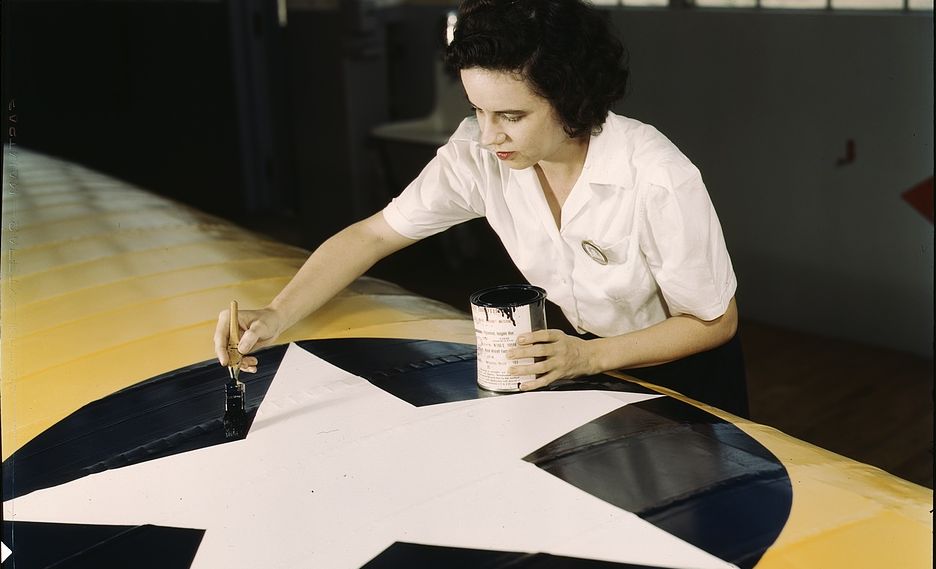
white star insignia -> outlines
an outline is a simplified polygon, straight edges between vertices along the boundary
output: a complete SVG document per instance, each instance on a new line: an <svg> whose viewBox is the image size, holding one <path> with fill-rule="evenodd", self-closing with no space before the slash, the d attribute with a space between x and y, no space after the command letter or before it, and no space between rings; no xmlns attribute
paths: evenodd
<svg viewBox="0 0 936 569"><path fill-rule="evenodd" d="M193 568L242 567L360 567L397 541L464 548L538 552L627 563L700 569L734 567L631 514L588 494L524 461L523 457L564 434L616 409L657 395L598 391L538 392L419 407L415 407L291 344L245 439L99 473L4 502L6 520L93 524L173 526L206 529Z"/></svg>

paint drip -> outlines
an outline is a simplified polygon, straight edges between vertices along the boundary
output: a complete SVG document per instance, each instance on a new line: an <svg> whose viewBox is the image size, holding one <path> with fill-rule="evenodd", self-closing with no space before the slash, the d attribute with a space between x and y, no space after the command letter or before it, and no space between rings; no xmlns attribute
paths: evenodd
<svg viewBox="0 0 936 569"><path fill-rule="evenodd" d="M535 374L511 375L506 371L512 365L529 365L535 362L534 358L511 360L506 357L507 351L516 346L518 335L546 328L545 313L546 292L541 288L532 285L518 284L492 287L474 293L470 297L477 341L477 381L479 386L488 390L500 392L518 392L522 384L535 379Z"/></svg>

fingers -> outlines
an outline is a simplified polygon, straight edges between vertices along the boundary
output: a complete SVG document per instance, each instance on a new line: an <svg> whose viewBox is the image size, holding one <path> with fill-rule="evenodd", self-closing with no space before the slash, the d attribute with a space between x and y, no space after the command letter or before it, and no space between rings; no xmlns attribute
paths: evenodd
<svg viewBox="0 0 936 569"><path fill-rule="evenodd" d="M562 331L553 329L547 329L545 330L538 330L533 332L520 335L517 339L517 344L521 345L541 343L551 342L555 342L565 335Z"/></svg>
<svg viewBox="0 0 936 569"><path fill-rule="evenodd" d="M242 354L247 354L256 349L268 345L272 340L274 335L270 333L271 326L263 319L270 317L264 310L243 310L238 312L238 328L243 331L236 349ZM220 312L213 339L216 356L221 365L229 365L228 348L228 343L230 339L230 311L226 309ZM252 373L256 371L257 362L256 358L243 358L239 369Z"/></svg>
<svg viewBox="0 0 936 569"><path fill-rule="evenodd" d="M509 367L507 371L510 375L523 376L535 375L536 379L521 384L521 390L525 391L542 388L557 380L577 377L583 375L580 349L578 345L582 340L569 336L560 330L549 329L523 334L517 339L517 347L508 350L507 357L512 360L531 359L539 359L539 361L525 365L514 365Z"/></svg>
<svg viewBox="0 0 936 569"><path fill-rule="evenodd" d="M262 320L258 318L252 321L242 335L237 349L243 354L249 353L261 344L263 340L269 339L269 335L268 328Z"/></svg>
<svg viewBox="0 0 936 569"><path fill-rule="evenodd" d="M244 332L237 347L238 351L244 354L251 352L254 348L260 339L256 331L252 328Z"/></svg>
<svg viewBox="0 0 936 569"><path fill-rule="evenodd" d="M241 361L240 370L249 373L256 373L258 368L258 358L251 356L245 356Z"/></svg>
<svg viewBox="0 0 936 569"><path fill-rule="evenodd" d="M558 379L560 378L551 373L538 377L533 380L525 382L520 384L520 391L530 391L542 388L547 386Z"/></svg>
<svg viewBox="0 0 936 569"><path fill-rule="evenodd" d="M548 360L539 362L531 364L510 366L507 371L510 375L522 376L529 375L538 375L548 373L554 369L554 364Z"/></svg>
<svg viewBox="0 0 936 569"><path fill-rule="evenodd" d="M518 359L536 357L546 357L555 355L557 352L557 343L561 341L567 334L559 330L547 329L549 330L540 330L518 336L517 341L517 347L510 350L506 354L509 359Z"/></svg>
<svg viewBox="0 0 936 569"><path fill-rule="evenodd" d="M507 351L506 355L508 359L514 359L514 360L527 358L544 357L552 356L557 352L552 344L534 344L522 347L513 348Z"/></svg>

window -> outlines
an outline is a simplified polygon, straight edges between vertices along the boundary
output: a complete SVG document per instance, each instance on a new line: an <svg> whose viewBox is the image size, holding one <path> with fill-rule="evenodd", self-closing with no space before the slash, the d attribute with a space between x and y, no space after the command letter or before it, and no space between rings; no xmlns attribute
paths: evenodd
<svg viewBox="0 0 936 569"><path fill-rule="evenodd" d="M682 6L686 3L705 8L709 7L718 8L756 8L802 10L824 10L830 8L834 10L874 10L901 11L907 9L915 11L933 11L934 0L593 0L594 4L601 6Z"/></svg>
<svg viewBox="0 0 936 569"><path fill-rule="evenodd" d="M599 6L617 6L621 5L626 6L634 6L638 7L657 6L664 7L669 5L669 0L592 0L592 3Z"/></svg>

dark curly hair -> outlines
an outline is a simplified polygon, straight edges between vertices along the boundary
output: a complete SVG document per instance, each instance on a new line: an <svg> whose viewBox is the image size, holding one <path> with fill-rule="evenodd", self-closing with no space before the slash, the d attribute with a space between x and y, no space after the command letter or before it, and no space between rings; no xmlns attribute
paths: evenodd
<svg viewBox="0 0 936 569"><path fill-rule="evenodd" d="M552 104L570 137L581 138L598 133L613 104L625 94L629 75L628 56L625 48L610 29L606 17L589 4L579 0L464 0L460 5L453 40L445 52L445 64L449 72L457 76L462 69L477 68L517 73L526 79L532 90Z"/></svg>

